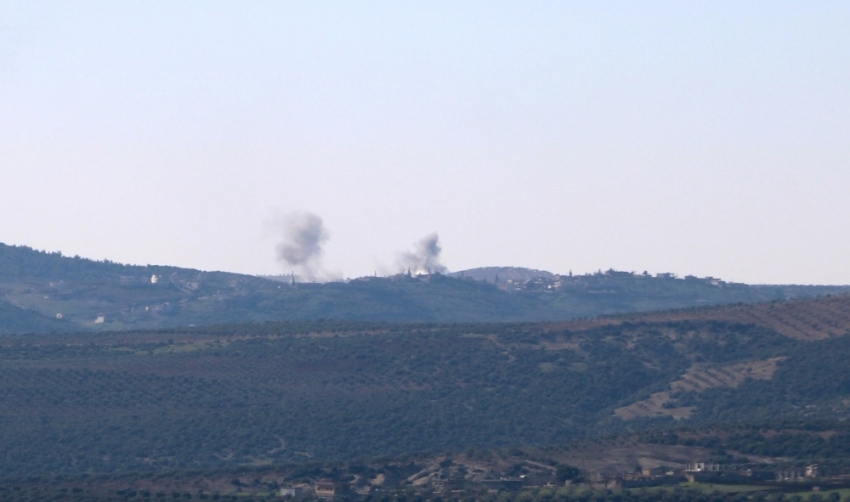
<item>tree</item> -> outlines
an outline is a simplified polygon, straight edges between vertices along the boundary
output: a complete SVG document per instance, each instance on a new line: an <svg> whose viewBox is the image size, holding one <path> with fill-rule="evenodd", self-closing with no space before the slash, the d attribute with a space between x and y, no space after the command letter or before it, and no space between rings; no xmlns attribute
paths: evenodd
<svg viewBox="0 0 850 502"><path fill-rule="evenodd" d="M580 478L581 472L578 468L567 464L559 464L556 469L556 479L562 483L568 481L575 480Z"/></svg>

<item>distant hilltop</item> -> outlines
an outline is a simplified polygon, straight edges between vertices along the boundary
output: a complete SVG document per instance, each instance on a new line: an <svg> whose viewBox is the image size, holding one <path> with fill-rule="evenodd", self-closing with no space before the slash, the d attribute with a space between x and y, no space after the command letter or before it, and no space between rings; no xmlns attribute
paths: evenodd
<svg viewBox="0 0 850 502"><path fill-rule="evenodd" d="M476 280L495 283L511 281L526 281L541 278L545 278L549 279L554 278L556 274L546 271L520 267L480 267L451 273L447 274L453 277L470 278Z"/></svg>
<svg viewBox="0 0 850 502"><path fill-rule="evenodd" d="M680 279L672 274L640 274L611 270L582 275L560 274L519 267L483 267L446 274L423 274L405 273L387 277L367 277L346 281L319 283L301 282L297 276L260 277L224 272L212 272L168 266L138 266L73 257L0 243L0 334L153 329L244 322L327 320L413 322L514 322L559 321L608 315L819 296L850 291L850 287L778 285L756 286L688 276Z"/></svg>

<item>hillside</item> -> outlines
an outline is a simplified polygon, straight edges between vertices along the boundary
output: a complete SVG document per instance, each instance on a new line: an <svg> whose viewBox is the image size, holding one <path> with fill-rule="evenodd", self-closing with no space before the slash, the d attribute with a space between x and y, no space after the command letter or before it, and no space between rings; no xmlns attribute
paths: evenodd
<svg viewBox="0 0 850 502"><path fill-rule="evenodd" d="M486 268L445 275L372 277L322 284L288 284L247 275L161 266L138 266L95 261L0 244L0 333L52 332L145 329L227 323L328 319L413 322L489 322L554 321L621 313L815 296L848 291L846 287L806 286L756 286L689 277L680 280L669 275L651 276L612 271L579 276L564 276L514 267ZM487 279L491 273L500 280L494 283Z"/></svg>
<svg viewBox="0 0 850 502"><path fill-rule="evenodd" d="M144 471L180 468L219 468L244 464L322 461L523 445L558 445L580 438L688 424L701 427L736 422L847 420L850 416L850 336L801 340L761 326L721 321L659 321L570 329L560 324L405 324L332 321L233 325L154 331L10 336L0 337L0 439L6 456L0 457L0 474ZM850 297L775 303L776 312L819 311L823 303L849 305Z"/></svg>
<svg viewBox="0 0 850 502"><path fill-rule="evenodd" d="M332 481L342 492L342 500L383 501L479 501L494 502L529 501L694 502L800 499L810 495L809 502L842 499L831 494L847 494L849 428L842 424L816 424L801 429L798 422L776 426L735 426L719 429L685 429L610 437L552 447L517 447L374 459L360 459L349 462L303 462L287 464L244 465L239 467L152 473L96 474L0 478L0 496L4 501L69 500L110 502L158 499L268 500L282 488L300 487L304 492L300 499L317 500L310 492L317 484ZM686 483L685 468L696 460L721 464L724 469L707 482ZM818 462L817 478L777 480L783 473L806 472L799 464Z"/></svg>
<svg viewBox="0 0 850 502"><path fill-rule="evenodd" d="M75 327L58 319L48 317L31 310L28 310L12 304L0 302L0 334L8 334L32 332L47 333L66 332L75 331Z"/></svg>
<svg viewBox="0 0 850 502"><path fill-rule="evenodd" d="M775 301L744 305L738 304L696 309L684 309L675 311L635 313L570 322L558 325L559 329L584 330L608 326L618 326L637 323L692 322L719 322L757 326L771 330L789 337L806 340L814 340L845 335L850 331L850 298L846 293L817 299L798 299L791 301Z"/></svg>

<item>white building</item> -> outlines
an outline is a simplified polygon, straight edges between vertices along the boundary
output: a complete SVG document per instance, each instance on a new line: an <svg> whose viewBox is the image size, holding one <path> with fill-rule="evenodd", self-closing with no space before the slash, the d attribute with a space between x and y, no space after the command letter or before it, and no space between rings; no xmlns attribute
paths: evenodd
<svg viewBox="0 0 850 502"><path fill-rule="evenodd" d="M720 472L721 468L720 464L714 463L697 462L693 463L690 463L687 465L686 472Z"/></svg>

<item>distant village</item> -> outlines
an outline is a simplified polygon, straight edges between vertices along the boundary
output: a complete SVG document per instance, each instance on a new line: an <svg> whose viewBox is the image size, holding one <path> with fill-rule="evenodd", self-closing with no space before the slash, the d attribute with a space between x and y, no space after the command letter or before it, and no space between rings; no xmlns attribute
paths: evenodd
<svg viewBox="0 0 850 502"><path fill-rule="evenodd" d="M632 284L644 284L651 281L684 281L689 284L715 287L719 288L736 285L711 276L702 278L691 275L680 277L672 273L660 273L652 275L647 272L642 273L619 271L611 269L583 275L563 274L554 274L549 272L515 267L489 267L443 274L438 272L430 273L415 273L408 271L388 276L366 276L350 280L354 282L368 282L376 280L410 280L429 281L432 276L444 275L464 280L490 283L502 290L510 292L532 291L547 292L557 292L600 289L623 287ZM261 276L268 279L293 283L300 279L294 275Z"/></svg>
<svg viewBox="0 0 850 502"><path fill-rule="evenodd" d="M728 284L720 279L712 277L701 278L691 275L680 278L674 273L662 273L651 275L647 272L640 273L610 270L577 276L570 273L564 275L547 273L531 277L522 277L516 278L501 276L497 273L493 275L492 280L482 279L486 282L491 282L499 288L506 291L546 291L557 292L580 289L590 289L608 286L613 286L618 283L646 280L683 280L693 284L700 284L717 287L722 287ZM475 276L468 276L461 272L454 276L472 280L483 280Z"/></svg>
<svg viewBox="0 0 850 502"><path fill-rule="evenodd" d="M729 466L714 462L695 461L679 467L661 466L641 468L628 473L583 472L577 468L543 461L525 460L510 467L507 472L495 473L492 469L469 460L458 462L445 458L427 467L410 469L414 465L386 468L378 472L360 472L349 476L346 480L322 478L309 482L284 485L278 488L280 496L289 498L352 499L377 494L411 490L444 495L478 492L512 492L544 487L583 490L612 490L680 485L685 486L691 483L710 483L714 485L744 485L767 492L809 492L850 487L850 469L824 473L816 463L798 467L760 468Z"/></svg>

